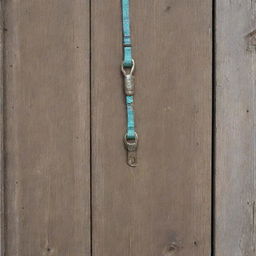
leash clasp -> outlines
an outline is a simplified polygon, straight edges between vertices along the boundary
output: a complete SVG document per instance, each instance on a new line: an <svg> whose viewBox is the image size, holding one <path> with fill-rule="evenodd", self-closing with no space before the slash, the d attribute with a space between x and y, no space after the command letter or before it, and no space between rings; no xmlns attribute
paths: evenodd
<svg viewBox="0 0 256 256"><path fill-rule="evenodd" d="M124 67L124 63L122 63L121 68L121 70L124 76L124 87L125 95L128 96L133 96L135 92L135 87L134 78L133 74L135 69L135 62L132 58L132 67L128 69Z"/></svg>
<svg viewBox="0 0 256 256"><path fill-rule="evenodd" d="M138 136L136 132L135 133L135 138L133 139L129 139L127 138L127 134L125 134L124 139L124 143L127 150L127 161L128 165L132 167L136 167L137 163L137 154L138 140Z"/></svg>

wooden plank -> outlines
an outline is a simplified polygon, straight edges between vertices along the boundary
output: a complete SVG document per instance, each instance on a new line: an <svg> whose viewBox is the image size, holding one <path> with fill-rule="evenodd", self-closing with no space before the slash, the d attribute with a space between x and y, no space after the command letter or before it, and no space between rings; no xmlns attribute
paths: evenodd
<svg viewBox="0 0 256 256"><path fill-rule="evenodd" d="M90 255L90 176L90 152L89 129L90 125L89 104L89 1L77 0L61 0L49 1L27 0L5 1L5 56L6 138L6 226L6 256L13 256L57 255L66 256L79 256Z"/></svg>
<svg viewBox="0 0 256 256"><path fill-rule="evenodd" d="M3 146L4 142L3 137L4 132L3 113L3 50L4 46L3 33L3 4L4 3L0 2L0 52L0 256L4 256L4 155Z"/></svg>
<svg viewBox="0 0 256 256"><path fill-rule="evenodd" d="M135 59L137 64L136 75L136 118L139 137L138 168L132 169L126 165L126 154L122 140L125 130L125 112L122 77L120 71L122 57L120 0L106 1L94 0L92 4L92 157L92 215L93 219L92 230L92 248L93 256L131 255L135 256L176 255L183 256L192 255L201 256L210 255L211 234L211 94L212 88L211 73L212 19L211 21L212 6L210 0L176 1L131 0L132 32Z"/></svg>
<svg viewBox="0 0 256 256"><path fill-rule="evenodd" d="M255 143L256 139L255 130L255 116L256 118L255 96L256 60L255 55L256 37L255 26L256 2L249 0L238 0L226 1L216 0L216 7L216 116L216 205L215 218L216 222L215 233L215 246L216 256L255 256L255 198L256 194L255 185Z"/></svg>

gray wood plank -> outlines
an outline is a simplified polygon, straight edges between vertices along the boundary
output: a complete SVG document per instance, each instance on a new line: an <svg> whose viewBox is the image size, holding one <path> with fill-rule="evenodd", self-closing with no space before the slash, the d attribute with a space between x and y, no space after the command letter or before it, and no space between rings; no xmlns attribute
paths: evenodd
<svg viewBox="0 0 256 256"><path fill-rule="evenodd" d="M90 153L89 79L89 1L77 0L61 0L49 1L27 0L5 1L5 77L6 151L6 256L81 256L90 255L90 161Z"/></svg>
<svg viewBox="0 0 256 256"><path fill-rule="evenodd" d="M3 50L4 46L3 33L3 4L4 3L0 2L0 256L4 256L4 156L3 147L4 141L3 137L4 133L3 112Z"/></svg>
<svg viewBox="0 0 256 256"><path fill-rule="evenodd" d="M122 77L120 71L122 57L120 0L106 1L94 0L92 4L92 158L92 215L93 219L92 232L92 242L93 256L111 256L115 255L130 256L154 256L158 255L169 256L174 255L185 256L189 255L200 256L210 255L211 235L211 100L212 83L211 74L212 18L212 0L188 0L170 1L138 0L131 1L132 33L135 59L137 64L136 75L136 118L139 137L138 168L132 169L126 165L126 154L122 139L125 132L125 112Z"/></svg>
<svg viewBox="0 0 256 256"><path fill-rule="evenodd" d="M256 109L255 105L256 97L255 85L256 73L256 60L255 56L256 38L255 26L256 18L256 2L249 0L239 0L225 1L217 0L216 3L216 183L215 242L216 240L215 248L216 256L252 256L256 255L255 246L255 198L256 194L255 185L255 144L256 138L255 131Z"/></svg>

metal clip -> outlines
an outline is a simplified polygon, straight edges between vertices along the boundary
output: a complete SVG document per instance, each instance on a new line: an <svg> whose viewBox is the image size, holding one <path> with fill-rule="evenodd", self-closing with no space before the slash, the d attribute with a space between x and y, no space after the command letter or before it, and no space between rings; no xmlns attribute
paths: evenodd
<svg viewBox="0 0 256 256"><path fill-rule="evenodd" d="M135 133L135 139L127 139L127 135L125 133L124 139L124 143L127 150L127 161L128 165L132 167L136 167L137 163L137 154L138 140L138 136L136 132Z"/></svg>
<svg viewBox="0 0 256 256"><path fill-rule="evenodd" d="M125 95L129 96L133 96L135 91L134 77L133 74L135 67L135 62L132 58L132 66L129 73L125 70L124 65L123 63L121 66L121 70L124 76L124 87Z"/></svg>

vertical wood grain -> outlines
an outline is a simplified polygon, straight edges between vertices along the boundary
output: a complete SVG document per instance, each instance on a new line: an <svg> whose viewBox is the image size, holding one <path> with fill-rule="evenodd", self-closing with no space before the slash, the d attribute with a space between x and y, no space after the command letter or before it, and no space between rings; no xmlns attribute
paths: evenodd
<svg viewBox="0 0 256 256"><path fill-rule="evenodd" d="M122 139L125 132L125 112L122 77L120 71L122 57L120 0L106 1L94 0L92 4L92 206L92 248L93 256L111 256L115 255L130 256L157 256L186 255L203 256L210 255L211 233L211 103L212 81L211 77L212 17L212 1L208 0L179 1L163 0L159 1L149 0L131 0L132 32L133 48L136 64L136 90L135 101L137 128L139 136L138 167L134 169L126 166L126 154Z"/></svg>
<svg viewBox="0 0 256 256"><path fill-rule="evenodd" d="M79 0L61 0L49 1L27 0L7 0L5 4L5 87L6 103L5 107L6 119L5 129L6 153L6 185L6 256L81 256L90 255L90 225L89 221L90 205L90 143L89 136L90 132L89 99L89 1Z"/></svg>
<svg viewBox="0 0 256 256"><path fill-rule="evenodd" d="M3 135L4 137L4 126L3 119L4 121L3 112L3 51L4 47L3 30L3 4L4 3L0 2L0 256L4 256L4 246L5 248L4 241L4 153L3 148L4 140Z"/></svg>
<svg viewBox="0 0 256 256"><path fill-rule="evenodd" d="M246 0L237 0L227 1L217 0L216 3L216 196L216 205L215 248L216 256L253 256L256 254L255 247L255 202L256 198L255 181L255 152L256 132L255 134L256 108L256 88L255 90L256 69L256 1Z"/></svg>

